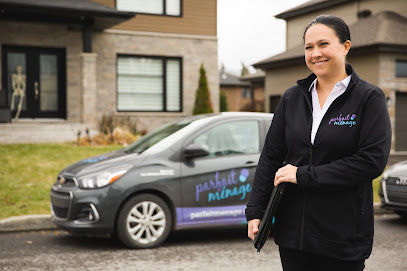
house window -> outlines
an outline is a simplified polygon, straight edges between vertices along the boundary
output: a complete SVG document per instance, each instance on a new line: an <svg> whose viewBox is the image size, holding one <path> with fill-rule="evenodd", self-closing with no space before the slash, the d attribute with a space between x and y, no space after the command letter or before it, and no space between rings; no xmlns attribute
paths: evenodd
<svg viewBox="0 0 407 271"><path fill-rule="evenodd" d="M182 86L181 81L182 67L180 58L171 58L136 56L118 56L117 67L117 105L118 111L145 111L168 112L182 112Z"/></svg>
<svg viewBox="0 0 407 271"><path fill-rule="evenodd" d="M407 77L407 61L396 60L396 77Z"/></svg>
<svg viewBox="0 0 407 271"><path fill-rule="evenodd" d="M250 88L244 87L241 89L242 93L242 98L245 98L250 99L251 97L251 92Z"/></svg>
<svg viewBox="0 0 407 271"><path fill-rule="evenodd" d="M125 11L129 11L138 13L155 14L159 15L176 16L181 16L181 12L182 0L147 0L149 1L143 0L117 0L116 3L117 10Z"/></svg>

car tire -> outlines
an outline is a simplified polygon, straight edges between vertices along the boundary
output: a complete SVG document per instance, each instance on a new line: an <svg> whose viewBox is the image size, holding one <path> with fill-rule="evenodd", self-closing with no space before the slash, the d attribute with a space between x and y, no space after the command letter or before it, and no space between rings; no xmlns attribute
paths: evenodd
<svg viewBox="0 0 407 271"><path fill-rule="evenodd" d="M167 238L172 229L172 217L171 212L167 204L160 198L151 194L141 194L133 197L124 204L120 211L117 222L116 229L117 236L123 244L130 248L137 248L142 249L149 248L153 248L161 245Z"/></svg>

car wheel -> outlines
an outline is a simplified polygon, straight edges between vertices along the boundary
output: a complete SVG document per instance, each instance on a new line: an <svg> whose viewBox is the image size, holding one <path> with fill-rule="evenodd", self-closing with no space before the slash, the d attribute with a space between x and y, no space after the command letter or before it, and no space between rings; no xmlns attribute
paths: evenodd
<svg viewBox="0 0 407 271"><path fill-rule="evenodd" d="M155 195L147 194L142 194L133 197L124 205L120 211L117 223L117 235L121 242L123 242L128 248L153 248L162 244L166 239L171 231L172 221L172 216L168 205L161 199Z"/></svg>

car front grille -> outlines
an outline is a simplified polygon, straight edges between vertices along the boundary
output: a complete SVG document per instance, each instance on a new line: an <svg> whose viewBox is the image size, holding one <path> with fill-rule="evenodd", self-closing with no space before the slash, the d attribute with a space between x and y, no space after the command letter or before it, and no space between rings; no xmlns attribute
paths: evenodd
<svg viewBox="0 0 407 271"><path fill-rule="evenodd" d="M52 190L50 196L52 212L56 219L64 220L68 219L71 206L72 198L72 193L70 192L63 192Z"/></svg>
<svg viewBox="0 0 407 271"><path fill-rule="evenodd" d="M399 184L401 183L399 178L397 177L391 177L386 180L386 187L387 197L390 202L401 203L403 203L407 204L407 185L403 184Z"/></svg>

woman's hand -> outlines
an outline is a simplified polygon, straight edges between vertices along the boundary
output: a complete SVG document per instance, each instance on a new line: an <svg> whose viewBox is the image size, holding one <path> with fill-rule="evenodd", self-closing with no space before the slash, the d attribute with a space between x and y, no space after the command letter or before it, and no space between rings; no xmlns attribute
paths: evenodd
<svg viewBox="0 0 407 271"><path fill-rule="evenodd" d="M297 184L296 174L297 170L297 167L290 165L292 164L287 164L287 165L281 168L276 172L274 182L274 186L276 186L282 182L290 182L296 184Z"/></svg>
<svg viewBox="0 0 407 271"><path fill-rule="evenodd" d="M258 232L260 223L260 219L253 219L249 221L248 222L248 237L254 241L255 237L255 236Z"/></svg>

